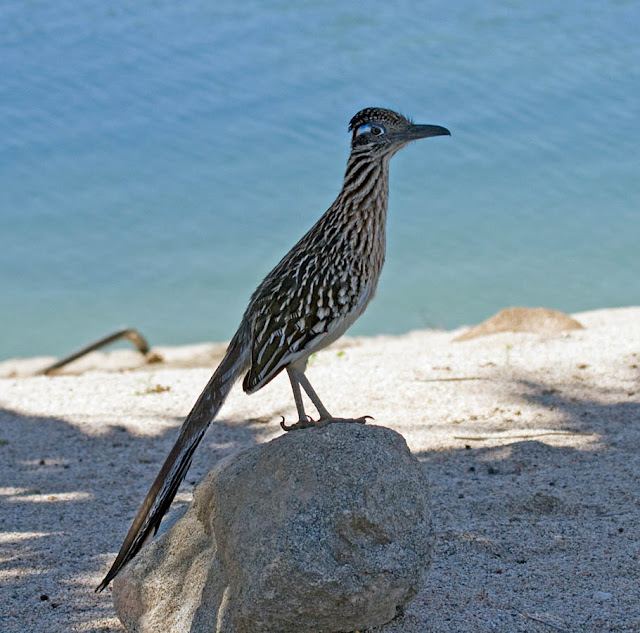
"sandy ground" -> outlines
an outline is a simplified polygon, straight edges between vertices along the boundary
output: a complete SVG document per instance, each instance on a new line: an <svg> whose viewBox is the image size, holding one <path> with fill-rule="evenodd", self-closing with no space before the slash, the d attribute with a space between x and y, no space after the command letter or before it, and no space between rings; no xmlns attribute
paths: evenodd
<svg viewBox="0 0 640 633"><path fill-rule="evenodd" d="M427 575L424 589L400 620L377 630L386 633L473 632L640 632L640 307L574 314L586 329L548 336L509 332L454 344L454 332L424 331L397 337L346 339L316 356L307 374L331 411L342 416L373 415L376 422L399 431L423 462L431 480L437 541L433 565ZM6 377L0 379L0 632L5 633L51 633L123 631L113 612L110 590L94 595L93 589L109 566L139 504L173 442L180 423L208 379L220 345L161 350L169 362L140 370L112 371L116 367L135 363L132 351L92 355L87 373L52 377ZM187 505L193 486L220 457L238 448L278 436L280 415L294 421L295 413L286 377L281 377L250 398L237 387L205 438L173 509ZM46 358L0 365L0 375L26 373L46 363Z"/></svg>

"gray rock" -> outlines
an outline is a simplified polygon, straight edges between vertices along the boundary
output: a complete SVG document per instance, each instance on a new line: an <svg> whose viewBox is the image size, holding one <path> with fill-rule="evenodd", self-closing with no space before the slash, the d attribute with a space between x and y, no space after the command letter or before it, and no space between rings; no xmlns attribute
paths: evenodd
<svg viewBox="0 0 640 633"><path fill-rule="evenodd" d="M196 489L191 507L173 528L145 547L114 582L113 594L117 614L129 632L214 633L326 633L361 630L388 622L417 594L430 561L433 538L427 480L422 467L399 434L380 426L335 424L322 429L311 429L285 434L268 443L245 449L219 463Z"/></svg>

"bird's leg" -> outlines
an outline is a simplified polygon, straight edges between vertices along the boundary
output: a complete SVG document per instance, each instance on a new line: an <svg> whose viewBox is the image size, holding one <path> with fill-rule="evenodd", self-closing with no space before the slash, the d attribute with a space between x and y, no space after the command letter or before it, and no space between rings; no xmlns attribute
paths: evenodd
<svg viewBox="0 0 640 633"><path fill-rule="evenodd" d="M371 416L365 416L353 419L341 418L336 418L329 413L322 403L303 371L288 366L287 371L291 382L299 418L298 423L288 426L284 424L284 419L281 425L284 430L294 430L311 427L311 426L320 427L325 426L331 423L366 423L366 419L372 419ZM319 419L315 421L308 417L304 411L300 386L302 386L320 415Z"/></svg>
<svg viewBox="0 0 640 633"><path fill-rule="evenodd" d="M320 415L319 423L322 420L331 421L335 419L324 406L319 397L311 385L304 372L299 372L298 379L299 382L302 386Z"/></svg>
<svg viewBox="0 0 640 633"><path fill-rule="evenodd" d="M287 367L287 371L291 384L299 419L297 423L289 425L285 424L284 416L280 424L283 430L287 431L307 428L314 425L313 420L305 413L299 381L295 371L291 367Z"/></svg>
<svg viewBox="0 0 640 633"><path fill-rule="evenodd" d="M329 413L322 403L319 397L311 385L303 371L297 377L299 382L311 400L320 415L320 418L314 422L314 426L324 426L331 423L366 423L367 419L373 419L372 416L365 415L359 418L336 418Z"/></svg>

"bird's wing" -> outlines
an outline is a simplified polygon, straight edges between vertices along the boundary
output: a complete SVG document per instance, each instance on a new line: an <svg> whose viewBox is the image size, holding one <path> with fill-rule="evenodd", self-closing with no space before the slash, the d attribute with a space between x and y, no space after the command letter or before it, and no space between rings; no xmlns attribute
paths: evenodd
<svg viewBox="0 0 640 633"><path fill-rule="evenodd" d="M300 357L312 353L333 330L343 318L348 306L331 296L333 290L304 278L300 284L293 271L290 275L282 275L271 283L269 277L254 296L250 308L250 367L242 385L246 393L253 393L268 383L285 367Z"/></svg>

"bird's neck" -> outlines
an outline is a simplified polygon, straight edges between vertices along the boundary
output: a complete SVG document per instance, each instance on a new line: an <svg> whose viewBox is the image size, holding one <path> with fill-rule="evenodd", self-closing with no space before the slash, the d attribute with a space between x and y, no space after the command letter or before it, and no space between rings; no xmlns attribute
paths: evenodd
<svg viewBox="0 0 640 633"><path fill-rule="evenodd" d="M336 202L339 202L346 219L357 215L361 220L381 223L380 228L384 231L388 201L389 183L389 158L372 157L367 154L352 152L347 163L343 186Z"/></svg>
<svg viewBox="0 0 640 633"><path fill-rule="evenodd" d="M323 224L327 224L325 234L329 240L334 242L338 251L349 259L358 262L375 286L384 262L386 247L386 217L388 202L389 158L373 158L367 155L352 153L348 161L343 186L336 200L325 216Z"/></svg>

